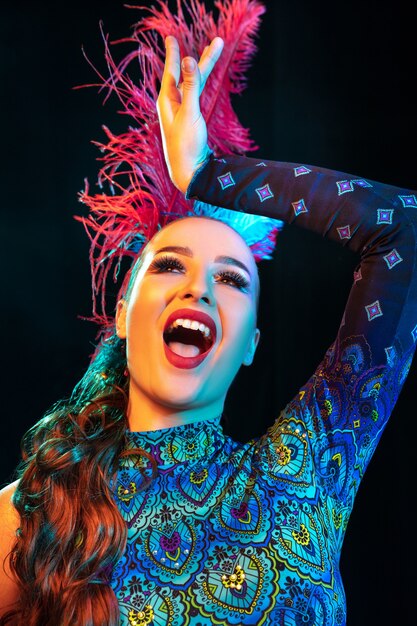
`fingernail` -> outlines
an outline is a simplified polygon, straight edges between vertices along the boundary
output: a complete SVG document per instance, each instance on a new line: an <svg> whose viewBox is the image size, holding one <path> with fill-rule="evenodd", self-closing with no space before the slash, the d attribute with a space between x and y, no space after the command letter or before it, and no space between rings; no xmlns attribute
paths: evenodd
<svg viewBox="0 0 417 626"><path fill-rule="evenodd" d="M182 64L182 69L185 71L190 72L194 70L196 65L196 64L194 59L190 57L187 57L183 59Z"/></svg>

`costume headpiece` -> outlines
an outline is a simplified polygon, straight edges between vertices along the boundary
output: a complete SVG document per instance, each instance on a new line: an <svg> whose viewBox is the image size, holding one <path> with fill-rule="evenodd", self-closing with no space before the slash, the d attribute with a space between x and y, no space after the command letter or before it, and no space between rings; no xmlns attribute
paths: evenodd
<svg viewBox="0 0 417 626"><path fill-rule="evenodd" d="M103 35L109 77L105 78L94 68L100 78L99 89L107 91L104 103L113 92L122 104L121 114L131 118L131 125L117 136L104 126L107 143L94 142L103 153L98 179L100 193L91 194L87 183L79 199L91 209L87 217L75 217L83 223L91 241L90 256L93 296L93 319L106 329L114 322L106 311L106 288L110 273L116 283L123 259L136 257L156 232L171 221L191 215L210 216L229 224L241 234L253 252L256 261L270 259L282 221L236 212L186 199L171 182L165 162L156 104L165 61L165 36L172 34L178 40L181 57L190 56L199 59L205 47L216 35L224 39L224 49L205 86L200 98L200 107L207 124L209 146L215 154L244 153L258 148L249 137L249 131L240 124L231 106L231 94L241 94L246 85L245 73L256 50L254 42L265 7L257 0L217 0L214 4L218 11L217 23L199 0L177 1L177 15L172 14L163 0L156 0L159 6L130 8L147 10L148 15L135 24L131 36L111 44L133 44L134 48L117 64L110 51L108 36ZM127 273L119 292L120 297L126 288L130 272ZM184 17L183 6L189 12L189 21ZM140 78L132 76L139 68Z"/></svg>

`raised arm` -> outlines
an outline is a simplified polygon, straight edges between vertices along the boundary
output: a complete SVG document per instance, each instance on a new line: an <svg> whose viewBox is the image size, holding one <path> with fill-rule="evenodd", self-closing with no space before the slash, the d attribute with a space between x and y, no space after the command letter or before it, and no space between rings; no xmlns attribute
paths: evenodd
<svg viewBox="0 0 417 626"><path fill-rule="evenodd" d="M305 389L305 405L310 417L310 423L317 435L337 429L354 430L359 455L365 455L367 461L372 447L362 448L361 436L375 443L395 403L410 365L417 341L417 285L416 262L417 198L416 192L305 164L283 163L235 156L211 157L196 173L187 191L187 197L196 197L208 203L239 211L268 216L309 229L345 246L361 255L361 261L355 272L354 280L337 337Z"/></svg>
<svg viewBox="0 0 417 626"><path fill-rule="evenodd" d="M337 336L311 378L301 391L298 400L316 452L316 463L323 475L333 472L332 463L346 461L346 472L339 496L344 499L357 486L397 399L410 366L417 340L417 281L416 264L417 194L412 191L364 179L357 176L299 163L281 163L232 155L204 154L207 149L202 135L191 138L187 148L174 136L185 131L187 117L184 107L169 141L166 155L177 178L172 180L183 192L192 168L194 172L186 191L186 198L196 198L210 204L238 211L262 215L306 228L339 243L360 254L361 258ZM189 121L198 118L199 77L194 73L184 76L190 98L194 97L193 114L188 115ZM174 127L166 116L165 129L160 116L163 133ZM166 98L166 86L160 91L162 99ZM179 184L182 167L185 173Z"/></svg>

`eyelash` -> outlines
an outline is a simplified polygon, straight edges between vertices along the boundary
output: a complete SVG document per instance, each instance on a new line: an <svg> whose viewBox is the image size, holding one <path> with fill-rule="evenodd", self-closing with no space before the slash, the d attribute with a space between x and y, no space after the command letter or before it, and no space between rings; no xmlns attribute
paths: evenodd
<svg viewBox="0 0 417 626"><path fill-rule="evenodd" d="M154 269L161 273L169 268L174 268L180 270L185 270L184 266L178 259L166 256L160 257L154 260L149 269ZM233 282L234 286L242 291L246 290L249 285L248 281L240 274L234 271L220 271L216 275Z"/></svg>

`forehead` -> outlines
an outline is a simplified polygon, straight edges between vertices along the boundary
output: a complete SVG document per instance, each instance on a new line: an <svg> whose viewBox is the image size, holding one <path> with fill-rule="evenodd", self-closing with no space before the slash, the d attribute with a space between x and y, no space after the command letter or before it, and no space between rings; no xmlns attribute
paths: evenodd
<svg viewBox="0 0 417 626"><path fill-rule="evenodd" d="M232 255L249 265L251 271L257 271L256 264L252 252L242 237L233 229L226 224L217 220L200 217L190 217L171 222L155 235L149 243L149 247L154 254L160 248L167 245L189 246L195 253L214 257L218 255Z"/></svg>

